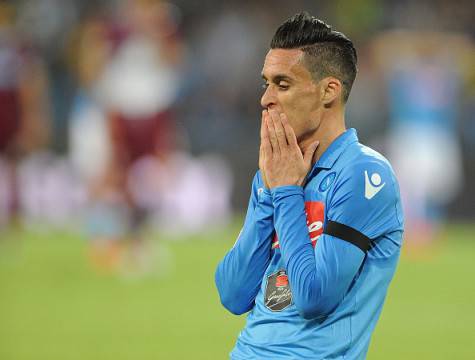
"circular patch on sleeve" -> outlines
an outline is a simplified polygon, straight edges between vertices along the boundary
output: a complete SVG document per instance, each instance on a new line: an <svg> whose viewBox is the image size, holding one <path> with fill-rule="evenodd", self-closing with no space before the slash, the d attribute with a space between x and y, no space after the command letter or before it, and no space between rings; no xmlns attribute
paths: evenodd
<svg viewBox="0 0 475 360"><path fill-rule="evenodd" d="M292 300L292 296L287 274L286 274L285 270L282 269L268 276L267 280L264 303L267 308L272 311L276 312L281 311L285 309L291 304Z"/></svg>

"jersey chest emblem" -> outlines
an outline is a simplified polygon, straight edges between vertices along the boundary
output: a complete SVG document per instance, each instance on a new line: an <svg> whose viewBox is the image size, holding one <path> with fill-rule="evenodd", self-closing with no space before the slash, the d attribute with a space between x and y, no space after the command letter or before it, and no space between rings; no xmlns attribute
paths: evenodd
<svg viewBox="0 0 475 360"><path fill-rule="evenodd" d="M310 237L311 242L313 247L315 247L318 239L323 232L324 214L324 203L317 201L306 201L305 204L305 209L307 220L307 225ZM272 243L272 249L279 248L279 239L275 233Z"/></svg>
<svg viewBox="0 0 475 360"><path fill-rule="evenodd" d="M281 269L267 277L267 282L266 286L264 303L267 308L272 311L276 312L281 311L285 309L290 305L292 301L292 297L291 290L289 284L287 275L285 270Z"/></svg>
<svg viewBox="0 0 475 360"><path fill-rule="evenodd" d="M336 177L336 172L330 172L329 174L324 177L320 183L319 188L318 188L320 192L324 192L327 191L334 181Z"/></svg>

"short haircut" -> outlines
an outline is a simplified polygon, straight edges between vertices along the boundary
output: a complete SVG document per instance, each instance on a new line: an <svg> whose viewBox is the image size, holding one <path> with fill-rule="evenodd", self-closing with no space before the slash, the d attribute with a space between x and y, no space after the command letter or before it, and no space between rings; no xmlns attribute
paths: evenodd
<svg viewBox="0 0 475 360"><path fill-rule="evenodd" d="M304 54L303 60L304 64L311 73L314 80L318 81L328 76L334 77L338 79L342 82L342 96L344 104L347 101L357 72L357 56L356 51L351 40L342 33L332 30L331 26L320 20L310 15L306 11L293 16L280 25L273 37L270 45L271 49L301 49Z"/></svg>

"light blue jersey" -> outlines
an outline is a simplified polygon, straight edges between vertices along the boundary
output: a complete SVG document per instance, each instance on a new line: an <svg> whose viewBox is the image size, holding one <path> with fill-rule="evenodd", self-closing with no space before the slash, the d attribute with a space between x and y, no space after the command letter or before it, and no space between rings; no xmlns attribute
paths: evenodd
<svg viewBox="0 0 475 360"><path fill-rule="evenodd" d="M390 283L398 261L403 234L403 218L397 181L388 161L378 153L360 144L354 129L349 129L332 143L311 170L305 186L284 186L269 190L265 189L259 171L254 178L251 197L245 223L236 243L220 263L216 272L216 283L222 304L235 315L249 312L246 325L240 334L231 355L231 359L364 359Z"/></svg>

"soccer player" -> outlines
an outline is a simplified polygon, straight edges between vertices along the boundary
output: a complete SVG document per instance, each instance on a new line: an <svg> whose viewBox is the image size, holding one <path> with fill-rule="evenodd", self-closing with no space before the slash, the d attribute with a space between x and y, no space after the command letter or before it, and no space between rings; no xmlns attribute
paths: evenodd
<svg viewBox="0 0 475 360"><path fill-rule="evenodd" d="M233 314L248 313L247 322L231 354L231 359L365 359L371 335L381 311L387 290L398 262L403 232L403 219L397 181L389 163L383 156L358 142L356 131L345 127L344 110L356 73L357 56L352 42L344 35L331 29L329 25L303 12L284 22L275 32L262 72L266 88L261 100L263 105L259 170L253 180L251 197L244 226L234 246L218 265L215 278L222 304Z"/></svg>

